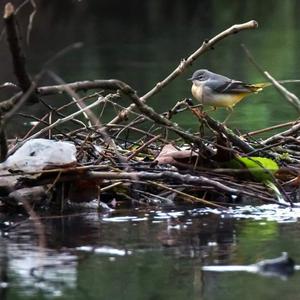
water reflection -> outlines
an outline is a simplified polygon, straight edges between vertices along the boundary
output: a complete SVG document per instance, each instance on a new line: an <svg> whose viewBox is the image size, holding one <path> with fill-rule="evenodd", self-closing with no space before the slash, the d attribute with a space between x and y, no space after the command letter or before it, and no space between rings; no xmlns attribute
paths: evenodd
<svg viewBox="0 0 300 300"><path fill-rule="evenodd" d="M212 272L247 272L261 275L262 276L271 277L271 276L280 278L285 281L288 277L293 275L295 271L300 269L300 266L295 264L294 260L288 256L288 253L284 252L279 257L275 258L262 260L254 264L248 265L238 265L216 266L203 266L202 269L203 271Z"/></svg>
<svg viewBox="0 0 300 300"><path fill-rule="evenodd" d="M262 259L276 257L283 251L289 252L296 262L300 262L299 247L298 222L281 223L282 215L299 215L298 209L290 210L276 208L279 221L275 220L275 207L270 205L260 208L260 220L258 216L257 209L253 209L252 219L250 207L246 210L237 209L237 213L205 209L173 211L126 211L104 216L94 213L76 214L63 217L55 216L42 218L47 242L47 249L38 248L38 237L32 234L35 230L30 220L20 218L2 230L0 259L1 281L0 287L1 299L18 299L22 294L22 299L31 299L39 295L40 299L48 297L59 299L99 299L99 295L104 299L180 299L184 297L190 299L217 299L227 286L236 291L236 296L223 295L221 299L239 299L243 288L258 286L253 295L258 298L262 295L262 285L267 296L263 299L269 299L275 288L279 294L281 289L299 279L298 273L287 281L268 288L265 284L271 279L251 274L202 272L202 265L248 265ZM266 220L270 211L274 211L272 221ZM299 292L294 285L290 293Z"/></svg>
<svg viewBox="0 0 300 300"><path fill-rule="evenodd" d="M8 288L10 292L17 285L18 289L22 291L22 295L27 296L34 295L40 291L43 295L56 297L61 296L64 289L72 289L76 288L76 278L77 274L76 270L77 264L76 257L68 252L59 253L49 249L45 252L40 252L40 250L31 245L24 245L26 249L21 249L20 245L11 245L7 248L10 254L8 268L9 277L8 282Z"/></svg>

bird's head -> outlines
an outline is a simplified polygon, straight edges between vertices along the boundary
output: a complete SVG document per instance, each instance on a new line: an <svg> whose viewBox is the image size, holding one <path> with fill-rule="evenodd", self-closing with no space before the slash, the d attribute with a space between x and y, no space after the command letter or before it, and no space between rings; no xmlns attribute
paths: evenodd
<svg viewBox="0 0 300 300"><path fill-rule="evenodd" d="M210 75L211 72L205 69L202 69L195 71L192 76L192 77L187 80L196 81L205 81L209 79Z"/></svg>

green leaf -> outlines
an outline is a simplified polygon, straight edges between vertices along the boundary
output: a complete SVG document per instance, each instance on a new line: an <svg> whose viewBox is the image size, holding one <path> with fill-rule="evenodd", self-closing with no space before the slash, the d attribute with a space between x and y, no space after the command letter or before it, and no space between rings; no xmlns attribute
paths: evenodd
<svg viewBox="0 0 300 300"><path fill-rule="evenodd" d="M287 203L284 196L282 195L280 191L277 187L273 177L274 173L278 171L279 169L277 162L269 158L261 157L242 157L238 156L233 159L227 162L226 163L226 167L238 169L246 169L256 181L263 183L266 186L273 192L277 199L281 203Z"/></svg>
<svg viewBox="0 0 300 300"><path fill-rule="evenodd" d="M237 162L239 162L244 168L248 169L251 174L255 179L256 180L260 182L273 181L273 177L272 176L279 168L278 164L273 160L269 158L261 157L236 157Z"/></svg>

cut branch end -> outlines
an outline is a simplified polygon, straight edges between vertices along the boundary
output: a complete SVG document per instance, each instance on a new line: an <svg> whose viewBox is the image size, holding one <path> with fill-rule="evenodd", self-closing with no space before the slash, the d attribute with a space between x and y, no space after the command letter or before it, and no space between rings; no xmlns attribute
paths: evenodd
<svg viewBox="0 0 300 300"><path fill-rule="evenodd" d="M10 2L9 2L5 5L3 18L6 19L10 18L14 13L15 11L13 4Z"/></svg>

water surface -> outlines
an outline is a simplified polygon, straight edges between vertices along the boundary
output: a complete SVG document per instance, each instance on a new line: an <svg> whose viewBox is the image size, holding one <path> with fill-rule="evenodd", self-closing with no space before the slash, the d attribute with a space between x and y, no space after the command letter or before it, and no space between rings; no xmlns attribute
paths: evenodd
<svg viewBox="0 0 300 300"><path fill-rule="evenodd" d="M108 215L93 213L74 214L62 217L44 217L42 221L44 225L43 234L47 237L43 247L38 247L41 236L32 234L37 230L31 221L20 216L14 220L2 217L2 229L0 262L1 278L1 299L228 299L274 299L274 296L286 299L293 299L300 292L298 283L300 274L296 272L290 277L264 277L260 275L243 272L226 272L220 273L202 271L202 265L246 265L254 263L262 259L280 256L281 252L287 252L299 264L300 258L298 217L300 213L299 209L281 209L273 205L266 205L259 208L238 208L234 211L223 211L203 209L190 209L159 211L136 211L113 212Z"/></svg>

